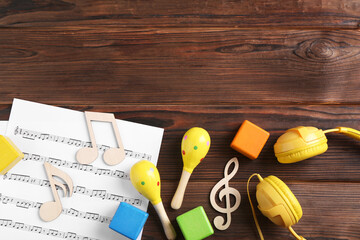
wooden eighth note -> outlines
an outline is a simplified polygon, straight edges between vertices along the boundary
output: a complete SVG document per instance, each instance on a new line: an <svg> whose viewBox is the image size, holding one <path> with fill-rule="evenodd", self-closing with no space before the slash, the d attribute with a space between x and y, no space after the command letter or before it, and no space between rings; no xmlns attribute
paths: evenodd
<svg viewBox="0 0 360 240"><path fill-rule="evenodd" d="M226 213L227 217L227 222L225 223L224 217L218 216L214 218L214 223L215 227L219 230L226 230L230 226L231 220L231 213L235 211L239 206L241 202L241 196L238 190L234 189L236 188L229 187L229 183L230 179L234 177L238 170L239 166L238 158L234 157L228 161L225 167L224 174L224 178L219 181L212 189L210 195L210 202L213 208L217 211L222 213ZM225 195L225 203L226 207L224 208L220 207L216 202L215 195L223 185L224 188L219 191L219 198L221 202ZM231 207L230 196L231 195L235 196L235 201L234 206ZM231 164L234 164L234 168L230 174L227 173Z"/></svg>
<svg viewBox="0 0 360 240"><path fill-rule="evenodd" d="M62 179L67 185L69 189L69 197L71 197L73 192L73 183L71 177L66 173L51 165L47 162L45 162L44 165L50 184L50 185L55 201L52 201L46 202L41 205L39 213L42 220L47 222L52 221L58 217L61 214L62 210L62 206L58 193L56 189L56 186L60 187L64 192L64 196L68 195L67 194L67 189L65 185L53 178L53 176L55 176Z"/></svg>
<svg viewBox="0 0 360 240"><path fill-rule="evenodd" d="M85 147L81 149L77 152L76 157L77 161L82 164L89 164L96 160L98 156L98 151L95 139L93 128L91 122L92 121L110 122L114 131L118 147L119 148L111 148L107 149L104 153L103 158L106 164L111 165L117 165L125 159L125 152L116 122L114 115L115 114L105 113L91 112L85 111L85 116L90 138L92 147Z"/></svg>

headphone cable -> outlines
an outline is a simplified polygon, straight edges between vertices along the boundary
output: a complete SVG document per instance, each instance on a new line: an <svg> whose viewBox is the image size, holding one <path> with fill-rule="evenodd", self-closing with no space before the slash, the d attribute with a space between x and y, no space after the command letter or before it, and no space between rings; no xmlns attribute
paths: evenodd
<svg viewBox="0 0 360 240"><path fill-rule="evenodd" d="M259 174L255 173L253 174L249 177L249 178L247 182L247 191L248 197L250 204L253 216L255 223L257 229L261 240L264 240L264 238L260 227L257 219L256 215L251 199L249 191L249 187L250 179L251 181L252 177L257 176L260 181L262 181L263 180L261 176Z"/></svg>
<svg viewBox="0 0 360 240"><path fill-rule="evenodd" d="M291 226L287 229L290 231L290 232L296 239L301 240L306 240L304 237L300 236L293 230Z"/></svg>

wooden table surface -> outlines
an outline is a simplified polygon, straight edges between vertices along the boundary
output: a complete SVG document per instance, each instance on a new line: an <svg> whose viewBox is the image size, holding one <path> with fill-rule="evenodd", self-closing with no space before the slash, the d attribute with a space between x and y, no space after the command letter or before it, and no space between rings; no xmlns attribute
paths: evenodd
<svg viewBox="0 0 360 240"><path fill-rule="evenodd" d="M301 125L326 129L338 126L360 128L360 0L288 0L284 1L266 0L186 0L178 1L156 0L66 0L26 1L4 0L0 2L0 120L8 119L13 97L84 111L114 112L117 118L160 127L165 129L158 165L162 181L162 198L170 219L176 228L180 239L184 239L174 218L196 206L203 206L211 221L218 215L209 203L210 189L222 178L226 162L233 156L239 157L240 169L229 185L241 191L242 201L239 209L232 214L232 223L227 231L216 231L209 239L258 239L246 193L246 181L254 171L265 176L274 174L287 183L301 203L304 215L294 229L308 239L360 239L360 153L359 142L340 135L328 134L329 149L326 153L305 161L289 165L278 164L272 148L276 140L286 129ZM197 125L208 130L212 139L212 146L205 160L195 169L188 186L182 208L176 211L171 209L170 204L182 171L180 148L181 139L186 130ZM270 137L258 159L251 161L228 146L245 118L270 132ZM145 226L143 239L166 239L153 206L149 206L150 216ZM274 225L257 211L265 239L293 239L288 231ZM252 197L255 198L255 182L251 186Z"/></svg>

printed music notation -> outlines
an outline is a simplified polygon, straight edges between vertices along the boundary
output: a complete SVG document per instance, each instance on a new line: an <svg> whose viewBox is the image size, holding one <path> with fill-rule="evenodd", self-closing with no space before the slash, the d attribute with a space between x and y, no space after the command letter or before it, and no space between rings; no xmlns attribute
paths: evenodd
<svg viewBox="0 0 360 240"><path fill-rule="evenodd" d="M74 186L73 194L79 194L88 196L92 198L100 198L104 200L108 200L120 202L125 202L133 205L140 206L142 202L140 199L132 198L124 196L109 193L105 190L89 189L85 187L81 186ZM47 180L39 179L28 176L29 175L11 174L8 173L3 176L4 181L5 180L11 180L21 182L28 183L40 186L45 186L50 187L50 182ZM58 187L55 188L58 190Z"/></svg>
<svg viewBox="0 0 360 240"><path fill-rule="evenodd" d="M114 170L99 168L95 167L91 165L83 164L72 162L67 161L50 157L42 156L37 154L33 154L24 152L24 157L21 161L27 161L29 160L37 162L43 163L47 162L55 166L59 166L68 168L72 169L76 169L82 171L93 173L100 176L102 175L105 176L109 176L128 180L130 179L128 174L127 174L123 171L118 170Z"/></svg>
<svg viewBox="0 0 360 240"><path fill-rule="evenodd" d="M0 226L20 230L36 233L49 236L58 237L65 239L87 240L97 240L99 239L88 237L82 236L72 232L65 232L54 229L50 229L33 225L31 225L19 222L16 222L9 219L0 219Z"/></svg>
<svg viewBox="0 0 360 240"><path fill-rule="evenodd" d="M87 219L107 224L110 224L110 222L112 218L110 217L100 215L97 213L88 212L84 212L71 208L70 209L64 208L61 213L65 215L67 215L80 218ZM0 203L5 204L12 204L20 208L28 209L30 208L39 209L42 204L43 203L16 198L9 196L4 195L0 193Z"/></svg>
<svg viewBox="0 0 360 240"><path fill-rule="evenodd" d="M35 140L35 139L51 141L55 142L83 148L86 147L91 147L91 142L88 142L76 139L64 137L59 136L30 130L24 129L17 126L14 131L14 135L21 135L23 138L31 140ZM126 157L130 157L138 159L143 159L151 161L152 156L150 154L135 152L134 151L125 149L125 155ZM110 146L104 145L99 145L98 143L97 147L100 151L104 152L109 149L110 149Z"/></svg>
<svg viewBox="0 0 360 240"><path fill-rule="evenodd" d="M4 195L0 193L0 202L3 204L15 204L17 208L18 207L27 209L32 208L39 209L42 204L43 203L37 202L36 202L20 199L7 196Z"/></svg>

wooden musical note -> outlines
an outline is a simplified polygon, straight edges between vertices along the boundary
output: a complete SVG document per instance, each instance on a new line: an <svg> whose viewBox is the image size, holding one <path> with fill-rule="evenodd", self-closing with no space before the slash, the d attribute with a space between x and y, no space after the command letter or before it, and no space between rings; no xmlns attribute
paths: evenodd
<svg viewBox="0 0 360 240"><path fill-rule="evenodd" d="M125 159L125 153L124 149L119 132L115 119L114 115L109 113L105 113L91 112L85 111L85 116L90 138L92 147L85 147L81 149L77 152L76 157L77 161L82 164L89 164L96 160L98 156L98 149L96 144L95 137L91 121L95 121L110 122L112 125L115 135L118 146L118 148L110 148L106 150L103 156L104 161L109 165L114 165L118 164Z"/></svg>
<svg viewBox="0 0 360 240"><path fill-rule="evenodd" d="M222 213L226 213L227 217L227 222L225 223L224 217L218 216L214 218L214 223L215 227L219 230L226 230L230 226L231 220L231 213L235 211L239 207L241 200L241 196L239 192L235 188L229 187L229 183L230 179L234 177L238 170L239 166L238 158L234 157L228 161L225 167L224 174L224 178L219 181L212 189L210 195L210 202L213 208L217 211ZM222 201L225 195L225 201L226 207L224 208L220 207L216 202L215 196L221 187L222 188L219 193L219 200ZM230 195L233 195L235 198L235 204L231 208ZM231 173L228 175L229 166L234 163L234 167Z"/></svg>
<svg viewBox="0 0 360 240"><path fill-rule="evenodd" d="M51 165L47 162L45 162L44 165L50 184L51 188L55 201L51 201L43 203L41 206L39 211L41 219L47 222L55 219L61 214L62 210L62 206L58 193L56 189L56 186L60 187L64 192L64 196L68 195L67 194L67 189L65 185L55 179L54 179L53 175L61 179L66 183L68 188L69 188L69 197L71 197L73 192L73 184L72 180L69 175L55 167Z"/></svg>

